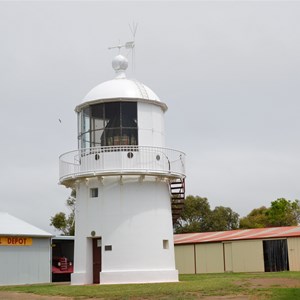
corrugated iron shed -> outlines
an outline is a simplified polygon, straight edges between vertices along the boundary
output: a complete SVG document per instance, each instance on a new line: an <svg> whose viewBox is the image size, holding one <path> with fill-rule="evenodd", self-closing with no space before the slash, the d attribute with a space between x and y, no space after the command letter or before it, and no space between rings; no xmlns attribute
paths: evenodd
<svg viewBox="0 0 300 300"><path fill-rule="evenodd" d="M234 230L229 231L209 232L196 233L176 234L174 236L174 241L175 245L184 244L192 244L214 242L219 242L239 240L247 240L260 239L275 238L300 237L300 226L289 226L287 227L258 228L254 229Z"/></svg>

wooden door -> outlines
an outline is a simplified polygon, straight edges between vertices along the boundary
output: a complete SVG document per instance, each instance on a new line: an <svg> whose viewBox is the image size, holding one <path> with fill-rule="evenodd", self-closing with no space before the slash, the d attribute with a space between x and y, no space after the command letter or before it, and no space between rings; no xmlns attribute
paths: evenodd
<svg viewBox="0 0 300 300"><path fill-rule="evenodd" d="M93 241L93 283L100 283L100 278L99 274L101 271L101 238L94 238Z"/></svg>

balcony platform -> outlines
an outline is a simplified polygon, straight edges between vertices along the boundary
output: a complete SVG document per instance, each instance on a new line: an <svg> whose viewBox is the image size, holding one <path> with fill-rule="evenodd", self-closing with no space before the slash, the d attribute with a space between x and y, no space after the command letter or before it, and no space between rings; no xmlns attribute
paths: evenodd
<svg viewBox="0 0 300 300"><path fill-rule="evenodd" d="M68 186L72 185L72 182L78 179L99 176L134 175L159 176L169 178L185 178L185 153L173 149L147 146L107 146L105 147L100 147L88 148L72 151L61 155L59 159L59 180L61 184Z"/></svg>

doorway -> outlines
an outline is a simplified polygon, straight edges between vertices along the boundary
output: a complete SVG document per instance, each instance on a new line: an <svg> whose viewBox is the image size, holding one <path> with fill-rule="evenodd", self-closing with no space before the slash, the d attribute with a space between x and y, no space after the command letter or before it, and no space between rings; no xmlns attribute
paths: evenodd
<svg viewBox="0 0 300 300"><path fill-rule="evenodd" d="M102 268L101 267L101 238L93 238L93 283L95 284L99 284L100 282L100 273Z"/></svg>
<svg viewBox="0 0 300 300"><path fill-rule="evenodd" d="M287 245L287 241L286 239L282 239L280 240L267 240L263 241L263 245L264 261L265 272L270 272L287 271L289 270L288 251Z"/></svg>

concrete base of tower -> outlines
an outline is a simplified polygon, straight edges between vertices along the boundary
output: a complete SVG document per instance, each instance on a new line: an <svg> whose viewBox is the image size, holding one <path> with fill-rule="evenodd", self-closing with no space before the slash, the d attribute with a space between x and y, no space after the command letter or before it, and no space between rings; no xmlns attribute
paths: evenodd
<svg viewBox="0 0 300 300"><path fill-rule="evenodd" d="M85 272L78 272L71 274L71 285L80 285L91 284L92 282L92 275Z"/></svg>
<svg viewBox="0 0 300 300"><path fill-rule="evenodd" d="M105 271L100 273L100 284L120 284L141 283L147 283L170 282L178 282L178 270L155 270L139 271L129 270L127 271L113 271L109 272Z"/></svg>

